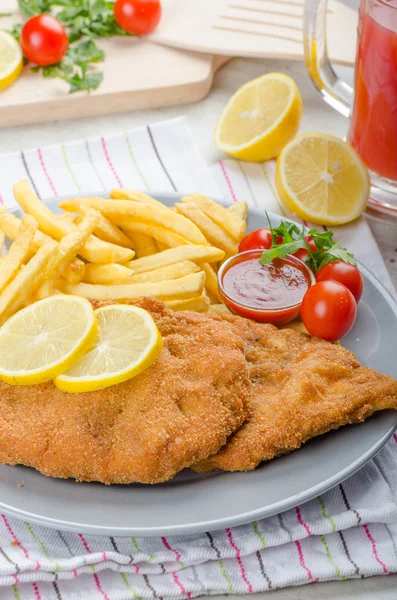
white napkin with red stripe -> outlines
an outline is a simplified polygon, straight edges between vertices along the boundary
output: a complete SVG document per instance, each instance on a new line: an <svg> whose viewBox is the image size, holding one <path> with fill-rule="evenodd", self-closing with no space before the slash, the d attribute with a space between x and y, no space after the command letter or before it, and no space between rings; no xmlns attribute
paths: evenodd
<svg viewBox="0 0 397 600"><path fill-rule="evenodd" d="M15 520L4 514L0 518L0 598L6 600L117 600L145 598L188 598L205 594L246 593L272 590L281 587L335 579L358 578L397 572L397 434L380 453L353 477L320 497L282 514L247 525L204 534L162 538L114 538L57 531ZM105 190L119 185L149 191L197 191L216 198L223 197L230 201L245 200L252 206L291 216L280 204L273 185L274 163L252 164L226 159L208 168L196 147L185 119L179 118L128 131L119 135L42 148L0 156L0 200L8 207L15 206L11 186L20 179L29 178L41 198ZM339 229L338 235L363 263L374 272L392 292L393 287L376 244L364 219Z"/></svg>

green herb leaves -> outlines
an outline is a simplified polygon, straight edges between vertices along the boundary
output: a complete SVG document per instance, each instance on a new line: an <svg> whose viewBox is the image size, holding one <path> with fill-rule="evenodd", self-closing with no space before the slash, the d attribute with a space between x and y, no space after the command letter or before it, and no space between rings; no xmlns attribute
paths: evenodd
<svg viewBox="0 0 397 600"><path fill-rule="evenodd" d="M103 80L103 73L91 70L93 65L104 60L104 52L95 44L94 39L115 36L128 36L129 34L119 27L114 18L114 2L106 0L18 0L19 7L24 18L28 19L38 14L47 13L51 14L59 20L67 30L69 41L69 47L66 55L60 62L50 66L33 68L34 72L42 71L43 77L60 78L69 84L69 93L84 90L88 92L97 88ZM10 33L19 40L22 25L15 25Z"/></svg>
<svg viewBox="0 0 397 600"><path fill-rule="evenodd" d="M309 252L305 260L306 263L315 273L323 266L331 262L340 260L356 266L356 262L352 253L341 247L341 242L334 242L332 231L319 232L314 229L299 228L296 224L282 221L278 227L272 228L269 220L269 228L272 234L273 242L272 247L268 250L263 251L260 260L260 264L267 264L272 262L276 258L282 258L289 254L294 254L300 249L305 249ZM308 236L311 236L315 245L317 250L313 251L307 243Z"/></svg>

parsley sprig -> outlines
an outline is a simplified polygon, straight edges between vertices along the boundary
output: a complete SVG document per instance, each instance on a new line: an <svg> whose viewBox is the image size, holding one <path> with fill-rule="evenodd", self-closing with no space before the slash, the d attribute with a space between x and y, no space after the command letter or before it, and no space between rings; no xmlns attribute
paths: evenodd
<svg viewBox="0 0 397 600"><path fill-rule="evenodd" d="M353 254L341 246L341 241L335 242L333 239L333 232L329 231L319 232L315 229L301 228L295 224L283 220L278 227L273 228L269 220L269 228L272 234L273 243L271 249L263 251L260 260L260 264L267 264L272 262L276 258L282 258L288 254L293 254L302 248L308 250L309 254L305 260L306 264L315 272L328 263L340 260L356 266L356 262ZM305 240L306 235L313 235L313 240L317 248L317 252L313 252ZM282 236L283 240L279 245L276 241Z"/></svg>
<svg viewBox="0 0 397 600"><path fill-rule="evenodd" d="M103 80L103 73L92 69L95 64L104 60L104 53L96 44L94 40L98 38L106 38L114 36L128 36L129 34L119 27L114 18L114 1L104 0L18 0L20 11L25 19L44 13L52 14L62 23L68 32L69 46L67 53L60 62L49 66L32 68L36 72L42 72L44 77L59 78L69 84L69 94L83 89L88 92L97 88ZM13 26L10 32L18 41L19 39L22 25L18 24Z"/></svg>

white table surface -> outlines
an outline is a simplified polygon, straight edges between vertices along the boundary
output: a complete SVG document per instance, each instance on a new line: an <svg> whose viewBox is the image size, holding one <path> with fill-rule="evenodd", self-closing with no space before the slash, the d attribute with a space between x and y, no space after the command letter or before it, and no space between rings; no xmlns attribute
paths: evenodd
<svg viewBox="0 0 397 600"><path fill-rule="evenodd" d="M70 141L102 134L112 134L135 126L186 114L197 144L208 161L214 161L220 158L212 142L213 131L218 115L229 97L240 85L253 78L270 71L277 71L290 74L295 80L302 94L304 103L304 113L301 131L315 130L328 132L344 137L347 129L347 121L326 105L312 87L302 63L292 63L246 59L234 59L220 70L216 77L214 86L206 99L194 105L91 118L74 121L52 123L0 130L0 153L56 143ZM271 592L270 598L275 600L328 599L397 600L397 575L362 580L316 584ZM397 219L389 220L381 218L369 221L395 285L397 289ZM350 78L351 74L348 69L342 69L343 76ZM241 600L249 596L237 596Z"/></svg>

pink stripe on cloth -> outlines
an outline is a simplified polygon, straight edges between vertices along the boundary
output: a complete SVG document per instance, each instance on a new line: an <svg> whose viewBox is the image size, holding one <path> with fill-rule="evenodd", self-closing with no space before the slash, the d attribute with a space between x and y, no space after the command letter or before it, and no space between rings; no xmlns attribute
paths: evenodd
<svg viewBox="0 0 397 600"><path fill-rule="evenodd" d="M18 539L12 529L5 515L1 514L4 523L6 528L13 540L16 544L23 552L25 556L30 561L30 557L28 552L26 549Z"/></svg>
<svg viewBox="0 0 397 600"><path fill-rule="evenodd" d="M300 525L302 525L307 533L308 537L309 536L311 535L311 531L307 524L303 521L299 507L296 507L296 511L297 519Z"/></svg>
<svg viewBox="0 0 397 600"><path fill-rule="evenodd" d="M117 173L109 154L108 149L105 138L101 136L101 142L104 154L107 162L116 180L118 185L123 188L123 185Z"/></svg>
<svg viewBox="0 0 397 600"><path fill-rule="evenodd" d="M161 539L166 549L175 554L176 560L179 562L181 562L181 556L179 552L172 548L168 541L165 537L161 537Z"/></svg>
<svg viewBox="0 0 397 600"><path fill-rule="evenodd" d="M0 203L3 204L4 204L4 201L0 193Z"/></svg>
<svg viewBox="0 0 397 600"><path fill-rule="evenodd" d="M47 170L42 151L39 147L37 151L40 163L43 171L48 183L50 186L55 197L58 195L56 189L52 180Z"/></svg>
<svg viewBox="0 0 397 600"><path fill-rule="evenodd" d="M110 600L108 596L104 590L103 589L100 582L98 575L93 570L93 577L97 588L105 600ZM78 537L79 537L86 551L91 554L92 553L84 536L80 533L78 533ZM106 561L106 554L105 551L102 555L102 559Z"/></svg>
<svg viewBox="0 0 397 600"><path fill-rule="evenodd" d="M300 563L302 567L306 572L309 580L313 580L313 576L311 571L306 565L304 559L303 553L300 542L299 541L295 541L296 546L298 551L299 559Z"/></svg>
<svg viewBox="0 0 397 600"><path fill-rule="evenodd" d="M236 202L238 201L236 196L234 190L227 172L223 162L222 159L219 163L221 167L223 174L227 184L232 197L233 201Z"/></svg>
<svg viewBox="0 0 397 600"><path fill-rule="evenodd" d="M246 574L241 558L241 554L240 550L236 545L233 540L232 532L228 527L225 531L229 540L231 547L235 550L237 562L238 562L241 574L241 576L243 580L247 586L249 594L253 592L253 589L251 584L248 580Z"/></svg>
<svg viewBox="0 0 397 600"><path fill-rule="evenodd" d="M36 600L41 600L41 597L39 589L37 584L36 583L32 583L32 584L36 598L38 599Z"/></svg>
<svg viewBox="0 0 397 600"><path fill-rule="evenodd" d="M191 594L190 592L186 592L186 590L183 585L180 581L176 573L172 571L172 575L175 582L180 589L183 594L189 599L191 598Z"/></svg>
<svg viewBox="0 0 397 600"><path fill-rule="evenodd" d="M394 432L393 437L395 442L397 443L397 434L395 433Z"/></svg>
<svg viewBox="0 0 397 600"><path fill-rule="evenodd" d="M363 527L367 537L371 543L372 547L372 551L376 561L380 564L382 568L384 573L387 574L391 575L392 573L388 570L386 566L383 562L379 557L375 541L372 536L370 532L367 524L364 524Z"/></svg>

